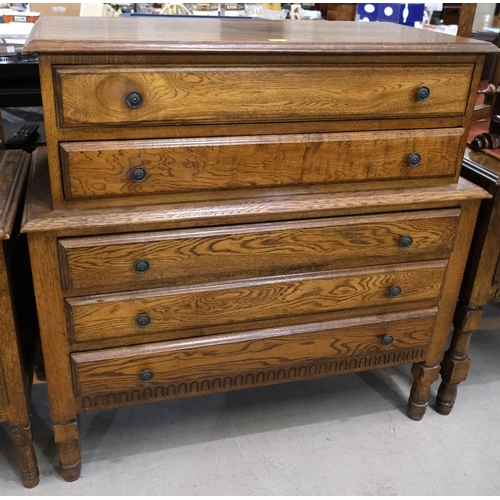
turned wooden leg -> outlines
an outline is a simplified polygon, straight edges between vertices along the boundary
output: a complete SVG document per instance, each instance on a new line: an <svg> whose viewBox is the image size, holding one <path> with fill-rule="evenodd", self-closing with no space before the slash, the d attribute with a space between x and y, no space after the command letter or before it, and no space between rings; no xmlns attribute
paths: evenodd
<svg viewBox="0 0 500 500"><path fill-rule="evenodd" d="M33 488L39 484L39 473L36 455L33 447L31 430L29 424L27 427L21 428L12 428L12 434L14 443L18 450L18 455L22 481L26 488Z"/></svg>
<svg viewBox="0 0 500 500"><path fill-rule="evenodd" d="M457 396L458 384L466 380L469 371L470 361L467 354L472 332L478 328L482 314L482 309L478 307L469 307L459 306L454 321L455 326L450 347L446 353L443 361L441 365L441 373L442 381L439 388L436 403L436 408L437 412L443 415L448 415L452 410Z"/></svg>
<svg viewBox="0 0 500 500"><path fill-rule="evenodd" d="M430 386L438 378L440 365L428 366L422 363L415 363L412 368L412 372L414 379L408 403L407 412L408 417L414 420L418 421L422 419L426 411L428 404L430 393Z"/></svg>
<svg viewBox="0 0 500 500"><path fill-rule="evenodd" d="M81 457L78 436L78 431L76 422L63 425L54 425L54 437L58 447L58 454L61 474L64 480L71 482L76 481L81 476Z"/></svg>

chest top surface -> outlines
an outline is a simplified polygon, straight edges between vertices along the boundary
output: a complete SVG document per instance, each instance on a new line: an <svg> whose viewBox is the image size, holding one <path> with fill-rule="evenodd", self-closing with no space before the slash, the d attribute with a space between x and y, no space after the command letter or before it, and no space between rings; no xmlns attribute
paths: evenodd
<svg viewBox="0 0 500 500"><path fill-rule="evenodd" d="M0 153L0 240L9 239L20 199L29 164L30 155L21 150L2 150Z"/></svg>
<svg viewBox="0 0 500 500"><path fill-rule="evenodd" d="M24 51L38 53L132 53L195 52L199 51L218 52L238 52L245 53L260 52L343 53L347 54L366 53L391 54L404 53L484 53L497 51L496 46L490 43L387 23L329 22L305 22L196 18L155 18L145 17L123 18L42 17L35 25Z"/></svg>

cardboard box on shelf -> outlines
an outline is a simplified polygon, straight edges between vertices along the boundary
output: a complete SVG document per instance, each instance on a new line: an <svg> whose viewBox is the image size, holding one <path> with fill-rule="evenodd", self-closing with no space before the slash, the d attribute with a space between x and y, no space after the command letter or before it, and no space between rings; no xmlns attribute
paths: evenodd
<svg viewBox="0 0 500 500"><path fill-rule="evenodd" d="M30 3L30 9L40 13L41 16L79 16L81 8L81 3Z"/></svg>

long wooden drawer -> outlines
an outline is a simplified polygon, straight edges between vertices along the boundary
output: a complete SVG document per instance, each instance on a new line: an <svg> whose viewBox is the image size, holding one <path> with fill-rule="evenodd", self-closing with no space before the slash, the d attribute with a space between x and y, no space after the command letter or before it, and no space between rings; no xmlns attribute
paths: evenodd
<svg viewBox="0 0 500 500"><path fill-rule="evenodd" d="M259 136L153 140L60 143L62 172L66 198L85 198L160 193L191 192L211 190L282 186L374 180L414 179L426 178L454 177L461 163L459 155L463 129L450 129L391 131L273 136Z"/></svg>
<svg viewBox="0 0 500 500"><path fill-rule="evenodd" d="M304 272L366 265L368 258L372 264L447 258L452 251L461 209L444 209L323 219L187 230L178 230L107 236L65 238L58 240L63 286L65 290L92 289L136 289L155 285L159 286L276 275L294 272Z"/></svg>
<svg viewBox="0 0 500 500"><path fill-rule="evenodd" d="M342 310L354 310L379 306L389 307L395 304L425 302L427 306L437 306L447 260L344 270L340 271L290 275L274 278L264 278L195 285L66 299L67 317L71 342L88 342L133 336L139 343L144 335L161 334L165 340L205 334L202 328L234 324L311 315Z"/></svg>
<svg viewBox="0 0 500 500"><path fill-rule="evenodd" d="M304 378L356 371L423 359L430 341L436 308L416 311L318 323L177 341L149 344L139 347L117 348L71 354L76 395L82 397L81 403L84 410L163 398L185 396L287 381ZM100 393L109 395L93 398L84 397Z"/></svg>
<svg viewBox="0 0 500 500"><path fill-rule="evenodd" d="M248 67L172 67L150 66L139 67L113 66L55 66L56 85L60 90L57 96L59 126L123 125L154 124L205 124L311 121L368 118L460 116L464 114L473 70L473 65L363 64L364 65ZM417 92L422 86L430 89L430 96L424 101L417 100ZM424 99L427 92L418 94Z"/></svg>

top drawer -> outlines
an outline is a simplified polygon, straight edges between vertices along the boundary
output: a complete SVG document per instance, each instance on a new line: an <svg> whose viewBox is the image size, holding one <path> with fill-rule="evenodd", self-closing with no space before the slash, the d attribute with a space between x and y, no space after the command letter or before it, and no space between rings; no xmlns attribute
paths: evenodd
<svg viewBox="0 0 500 500"><path fill-rule="evenodd" d="M354 118L370 118L460 116L464 114L473 70L473 64L453 65L388 65L370 65L251 67L191 67L69 66L55 67L56 87L60 89L57 98L59 126L155 124L208 124L339 120Z"/></svg>

